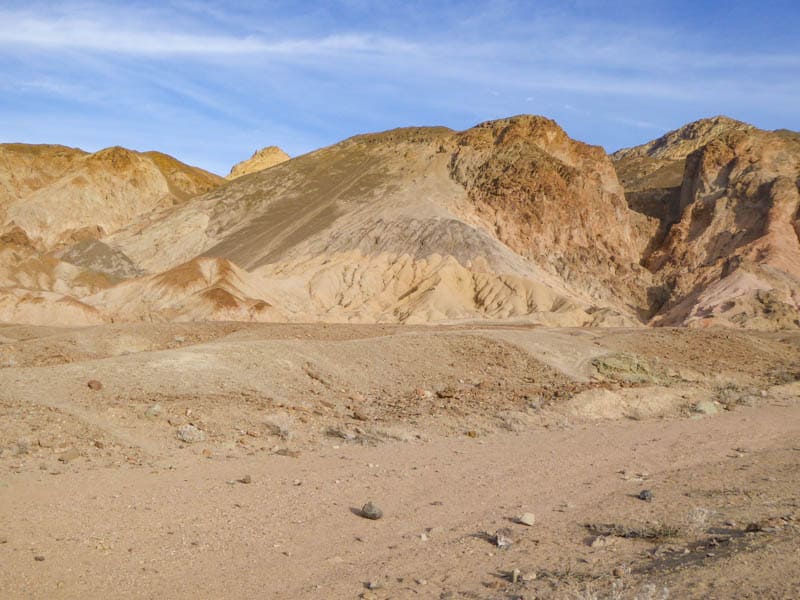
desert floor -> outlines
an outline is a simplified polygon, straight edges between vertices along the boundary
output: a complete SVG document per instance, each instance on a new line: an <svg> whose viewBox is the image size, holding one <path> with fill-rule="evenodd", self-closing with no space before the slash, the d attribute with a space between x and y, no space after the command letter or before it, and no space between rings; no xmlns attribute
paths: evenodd
<svg viewBox="0 0 800 600"><path fill-rule="evenodd" d="M111 325L79 329L0 326L0 598L618 598L799 598L800 587L800 334L673 329L549 329L510 324L419 326L190 323ZM381 520L365 520L359 509L370 500L383 510ZM516 522L526 512L536 516L532 526Z"/></svg>

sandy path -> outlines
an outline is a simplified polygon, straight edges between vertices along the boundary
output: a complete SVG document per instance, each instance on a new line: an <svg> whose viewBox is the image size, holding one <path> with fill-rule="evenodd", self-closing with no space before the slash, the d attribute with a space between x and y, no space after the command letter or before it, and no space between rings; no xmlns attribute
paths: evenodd
<svg viewBox="0 0 800 600"><path fill-rule="evenodd" d="M800 438L800 407L796 405L746 409L709 419L607 423L560 431L538 430L479 439L453 438L415 444L331 448L293 458L274 456L205 459L187 449L169 466L82 469L78 463L67 464L58 476L45 471L5 472L0 480L0 597L14 598L353 598L364 592L363 581L380 580L385 586L375 596L436 598L451 591L492 598L485 584L496 573L516 567L529 570L589 551L578 543L582 535L578 526L604 507L643 517L667 510L671 491L661 492L662 504L647 505L631 497L641 485L624 481L616 471L649 471L653 490L677 473L717 463L727 464L732 448L745 445L751 451L788 448ZM521 537L509 552L501 552L475 534L508 525ZM383 507L386 517L373 523L350 512L370 498ZM539 523L531 530L510 524L507 518L525 510L536 512ZM226 482L251 474L250 485ZM426 541L420 535L432 527Z"/></svg>

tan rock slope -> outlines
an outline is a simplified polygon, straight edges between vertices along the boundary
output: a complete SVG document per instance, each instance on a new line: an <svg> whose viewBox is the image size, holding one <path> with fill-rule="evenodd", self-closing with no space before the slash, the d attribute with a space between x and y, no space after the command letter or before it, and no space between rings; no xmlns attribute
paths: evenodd
<svg viewBox="0 0 800 600"><path fill-rule="evenodd" d="M136 219L186 201L219 185L223 180L215 175L179 162L173 158L157 152L138 153L119 147L108 148L92 154L72 148L3 143L0 147L0 234L25 236L32 246L45 250L67 246L80 240L101 238L129 224Z"/></svg>
<svg viewBox="0 0 800 600"><path fill-rule="evenodd" d="M99 322L104 318L94 309L76 300L112 285L121 279L142 274L125 256L102 243L99 239L137 220L153 218L160 211L186 201L219 185L221 178L157 152L139 153L116 147L90 154L78 149L51 145L1 144L0 149L0 320L41 324L87 324Z"/></svg>
<svg viewBox="0 0 800 600"><path fill-rule="evenodd" d="M269 146L257 151L248 159L237 164L232 167L230 172L225 179L232 180L242 176L269 168L286 161L290 160L290 156L277 146Z"/></svg>
<svg viewBox="0 0 800 600"><path fill-rule="evenodd" d="M165 320L178 321L201 320L226 321L256 321L279 320L282 315L273 310L271 305L260 298L267 293L262 289L258 289L246 272L225 259L197 258L165 272L125 282L84 299L85 302L98 308L112 320Z"/></svg>
<svg viewBox="0 0 800 600"><path fill-rule="evenodd" d="M147 272L160 273L201 255L223 258L247 270L270 293L263 299L294 320L413 322L473 318L522 318L544 323L578 325L600 322L633 323L636 318L636 303L645 301L630 284L638 271L637 239L629 225L624 196L610 161L602 149L571 140L553 121L540 117L523 116L486 123L461 133L442 128L412 128L359 136L240 179L173 211L157 223L120 232L106 241Z"/></svg>
<svg viewBox="0 0 800 600"><path fill-rule="evenodd" d="M766 132L732 120L720 117L694 123L642 147L615 153L614 159L626 188L629 205L651 223L639 230L652 235L642 262L662 285L652 290L656 325L730 325L774 329L800 326L800 242L798 238L800 212L800 134L786 131Z"/></svg>

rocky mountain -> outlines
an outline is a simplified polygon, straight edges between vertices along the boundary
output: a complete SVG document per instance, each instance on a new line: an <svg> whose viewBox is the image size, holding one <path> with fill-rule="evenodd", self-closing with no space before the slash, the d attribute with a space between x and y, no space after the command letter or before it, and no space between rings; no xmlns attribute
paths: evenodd
<svg viewBox="0 0 800 600"><path fill-rule="evenodd" d="M75 148L50 145L0 144L0 316L2 320L40 323L85 324L103 321L98 312L77 299L113 285L122 278L142 274L127 259L102 243L102 238L135 221L158 218L158 213L214 188L225 180L200 169L186 165L165 154L154 152L139 153L115 146L92 154Z"/></svg>
<svg viewBox="0 0 800 600"><path fill-rule="evenodd" d="M789 132L736 131L725 133L688 156L680 197L680 217L670 230L661 248L648 258L647 266L665 280L666 301L656 322L663 324L733 324L771 328L798 325L800 290L800 135Z"/></svg>
<svg viewBox="0 0 800 600"><path fill-rule="evenodd" d="M277 146L269 146L257 151L248 159L237 164L232 167L230 172L225 179L232 180L245 175L266 169L291 159L290 156Z"/></svg>
<svg viewBox="0 0 800 600"><path fill-rule="evenodd" d="M106 240L143 270L158 274L203 255L228 260L242 268L268 292L263 299L291 319L349 321L423 321L474 318L523 318L545 323L579 325L603 321L636 322L636 305L645 299L629 284L639 271L636 236L629 226L624 196L611 162L602 149L571 140L553 121L540 117L521 116L482 124L463 133L441 128L410 128L356 137L235 181L173 211L155 224L123 231Z"/></svg>
<svg viewBox="0 0 800 600"><path fill-rule="evenodd" d="M408 128L353 137L341 143L237 177L221 186L216 179L191 178L192 168L173 164L169 201L158 201L149 184L130 212L116 211L114 222L96 216L99 204L87 203L67 227L48 228L45 221L7 219L0 285L13 290L0 305L1 318L49 318L63 302L74 320L223 320L438 323L468 319L510 319L555 326L639 325L721 325L770 329L800 326L800 223L800 135L790 132L766 132L724 117L698 121L647 144L608 155L600 148L570 139L556 123L543 117L520 116L484 123L462 132L441 128ZM28 159L27 176L3 187L26 199L59 186L96 161L113 159L48 146L50 159ZM117 162L139 166L111 169L136 174L145 158L161 172L169 157L123 152ZM100 170L91 181L111 185L108 202L112 207L128 188ZM103 228L95 235L78 235L79 225ZM51 204L59 208L64 199L56 195Z"/></svg>
<svg viewBox="0 0 800 600"><path fill-rule="evenodd" d="M73 148L3 143L0 147L0 235L46 251L61 248L84 239L99 239L129 224L138 218L184 202L219 185L223 180L215 175L184 164L167 155L156 152L139 153L119 147L108 148L91 154Z"/></svg>

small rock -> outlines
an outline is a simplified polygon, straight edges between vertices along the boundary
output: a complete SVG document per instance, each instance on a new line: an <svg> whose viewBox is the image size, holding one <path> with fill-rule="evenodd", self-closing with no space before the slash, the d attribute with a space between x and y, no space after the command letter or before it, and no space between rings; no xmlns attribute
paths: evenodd
<svg viewBox="0 0 800 600"><path fill-rule="evenodd" d="M58 460L63 463L67 463L81 457L80 452L74 447L67 450L59 455Z"/></svg>
<svg viewBox="0 0 800 600"><path fill-rule="evenodd" d="M175 335L173 339L175 343L184 343L186 340L187 339L183 336L179 335Z"/></svg>
<svg viewBox="0 0 800 600"><path fill-rule="evenodd" d="M637 496L637 498L643 501L650 502L652 501L653 497L652 491L648 489L647 489L640 491L640 492Z"/></svg>
<svg viewBox="0 0 800 600"><path fill-rule="evenodd" d="M282 456L294 458L298 458L302 453L298 450L292 450L288 448L281 448L274 452L276 454Z"/></svg>
<svg viewBox="0 0 800 600"><path fill-rule="evenodd" d="M362 408L358 407L353 410L353 418L360 421L368 421L370 417L366 411Z"/></svg>
<svg viewBox="0 0 800 600"><path fill-rule="evenodd" d="M470 430L466 432L467 437L476 438L478 437L478 435L477 431L473 430Z"/></svg>
<svg viewBox="0 0 800 600"><path fill-rule="evenodd" d="M35 561L40 562L41 562L45 560L45 557L42 555L35 555L34 558Z"/></svg>
<svg viewBox="0 0 800 600"><path fill-rule="evenodd" d="M450 385L436 391L436 396L441 399L448 399L456 397L457 393L456 389Z"/></svg>
<svg viewBox="0 0 800 600"><path fill-rule="evenodd" d="M155 418L161 415L163 411L163 407L157 403L150 406L146 409L144 413L146 417L151 418Z"/></svg>
<svg viewBox="0 0 800 600"><path fill-rule="evenodd" d="M349 441L355 440L357 436L340 428L334 427L328 427L325 434L331 437L337 437Z"/></svg>
<svg viewBox="0 0 800 600"><path fill-rule="evenodd" d="M243 484L249 484L253 481L252 480L251 476L248 474L239 479L238 481Z"/></svg>
<svg viewBox="0 0 800 600"><path fill-rule="evenodd" d="M516 568L511 572L511 579L512 583L516 584L519 580L521 575L521 573L520 569Z"/></svg>
<svg viewBox="0 0 800 600"><path fill-rule="evenodd" d="M494 538L494 542L497 547L501 549L507 549L513 545L513 541L512 534L511 530L504 528L496 531Z"/></svg>
<svg viewBox="0 0 800 600"><path fill-rule="evenodd" d="M715 415L719 413L719 409L716 403L712 401L708 400L700 400L695 404L694 409L695 412L706 415Z"/></svg>
<svg viewBox="0 0 800 600"><path fill-rule="evenodd" d="M535 523L535 515L532 513L526 512L516 518L516 522L523 525L528 526L533 526Z"/></svg>
<svg viewBox="0 0 800 600"><path fill-rule="evenodd" d="M373 520L377 520L382 518L383 514L382 510L370 501L363 505L361 509L361 516L367 519Z"/></svg>
<svg viewBox="0 0 800 600"><path fill-rule="evenodd" d="M89 381L88 381L87 385L91 390L96 391L103 389L103 385L100 381L96 380L91 380Z"/></svg>
<svg viewBox="0 0 800 600"><path fill-rule="evenodd" d="M380 582L374 581L370 581L365 584L367 589L372 590L382 589L381 588L382 586Z"/></svg>
<svg viewBox="0 0 800 600"><path fill-rule="evenodd" d="M190 424L186 424L178 428L176 432L178 439L186 443L195 443L204 441L206 438L205 432Z"/></svg>
<svg viewBox="0 0 800 600"><path fill-rule="evenodd" d="M27 438L21 438L17 440L16 449L16 454L21 455L29 453L31 444Z"/></svg>
<svg viewBox="0 0 800 600"><path fill-rule="evenodd" d="M616 577L622 577L628 573L630 572L630 568L626 566L618 566L613 569L612 574Z"/></svg>
<svg viewBox="0 0 800 600"><path fill-rule="evenodd" d="M595 536L591 541L589 545L593 548L599 548L604 547L608 544L609 540L607 536Z"/></svg>

